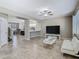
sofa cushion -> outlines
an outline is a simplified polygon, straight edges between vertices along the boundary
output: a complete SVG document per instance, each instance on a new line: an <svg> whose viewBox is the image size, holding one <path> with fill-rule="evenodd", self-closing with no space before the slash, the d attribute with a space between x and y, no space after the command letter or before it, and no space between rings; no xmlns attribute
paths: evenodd
<svg viewBox="0 0 79 59"><path fill-rule="evenodd" d="M78 41L77 37L74 36L72 39L72 44L76 44Z"/></svg>
<svg viewBox="0 0 79 59"><path fill-rule="evenodd" d="M75 51L76 52L78 52L79 50L79 41L75 35L72 40L72 44L73 48Z"/></svg>
<svg viewBox="0 0 79 59"><path fill-rule="evenodd" d="M64 40L62 47L62 49L67 50L75 51L74 50L72 44L73 43L69 40Z"/></svg>

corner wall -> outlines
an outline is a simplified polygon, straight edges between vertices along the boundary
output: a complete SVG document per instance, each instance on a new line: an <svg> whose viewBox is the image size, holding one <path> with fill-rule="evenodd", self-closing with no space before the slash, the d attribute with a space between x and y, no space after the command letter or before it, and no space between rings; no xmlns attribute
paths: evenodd
<svg viewBox="0 0 79 59"><path fill-rule="evenodd" d="M72 16L68 16L66 17L62 17L49 20L45 20L41 23L42 27L42 34L45 34L46 30L46 26L49 26L60 25L60 29L61 37L64 38L71 38L72 36Z"/></svg>

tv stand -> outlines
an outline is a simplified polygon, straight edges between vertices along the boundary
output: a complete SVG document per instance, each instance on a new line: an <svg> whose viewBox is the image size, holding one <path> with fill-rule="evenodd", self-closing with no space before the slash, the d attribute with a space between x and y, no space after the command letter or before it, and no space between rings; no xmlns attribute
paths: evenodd
<svg viewBox="0 0 79 59"><path fill-rule="evenodd" d="M59 34L45 34L45 37L51 36L54 37L58 37L56 38L60 40L61 39L61 35Z"/></svg>

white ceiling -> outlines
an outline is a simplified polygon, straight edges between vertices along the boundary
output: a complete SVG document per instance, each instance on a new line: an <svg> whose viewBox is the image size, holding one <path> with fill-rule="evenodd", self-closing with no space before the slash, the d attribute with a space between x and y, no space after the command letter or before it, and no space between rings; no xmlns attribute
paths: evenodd
<svg viewBox="0 0 79 59"><path fill-rule="evenodd" d="M50 19L54 17L65 16L71 14L74 10L77 4L78 0L0 0L0 7L3 7L16 12L23 14L27 16L29 16L36 19ZM42 9L43 8L47 8L52 10L55 12L53 14L55 15L48 17L39 16L38 14L41 8Z"/></svg>

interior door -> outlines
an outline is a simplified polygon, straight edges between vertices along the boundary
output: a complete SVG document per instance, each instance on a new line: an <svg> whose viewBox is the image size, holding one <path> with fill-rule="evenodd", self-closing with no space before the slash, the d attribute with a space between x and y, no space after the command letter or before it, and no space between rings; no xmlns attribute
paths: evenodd
<svg viewBox="0 0 79 59"><path fill-rule="evenodd" d="M1 38L1 45L3 45L7 43L8 39L8 23L6 19L2 17L0 17L0 25L1 23L0 30L1 28L0 32L1 36L0 34Z"/></svg>

